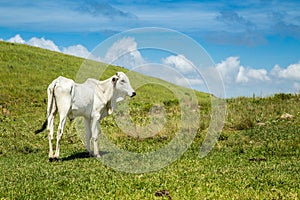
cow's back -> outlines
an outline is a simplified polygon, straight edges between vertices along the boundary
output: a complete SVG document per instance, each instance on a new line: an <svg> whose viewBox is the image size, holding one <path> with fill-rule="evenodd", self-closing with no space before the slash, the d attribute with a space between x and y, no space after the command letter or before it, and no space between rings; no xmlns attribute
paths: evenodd
<svg viewBox="0 0 300 200"><path fill-rule="evenodd" d="M75 84L73 80L60 76L51 83L54 84L54 95L56 103L59 113L67 114L68 113L71 106L72 92L74 85Z"/></svg>
<svg viewBox="0 0 300 200"><path fill-rule="evenodd" d="M56 100L57 99L63 99L67 98L70 99L72 95L72 91L75 83L72 79L65 78L65 77L60 76L54 81L55 83L54 92Z"/></svg>
<svg viewBox="0 0 300 200"><path fill-rule="evenodd" d="M60 92L63 93L67 93L71 94L72 88L74 86L75 82L71 79L61 76L59 76L55 81L55 91L56 93Z"/></svg>

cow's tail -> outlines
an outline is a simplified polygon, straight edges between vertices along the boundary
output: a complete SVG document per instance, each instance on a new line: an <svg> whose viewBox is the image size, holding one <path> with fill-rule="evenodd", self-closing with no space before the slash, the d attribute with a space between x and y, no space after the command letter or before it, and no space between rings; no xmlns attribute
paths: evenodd
<svg viewBox="0 0 300 200"><path fill-rule="evenodd" d="M35 131L34 133L37 134L43 131L47 128L48 121L47 117L41 128Z"/></svg>
<svg viewBox="0 0 300 200"><path fill-rule="evenodd" d="M46 119L41 128L35 131L35 134L37 134L43 131L47 128L48 122L48 118L50 114L52 111L52 109L57 109L55 108L56 104L55 106L55 101L54 90L57 83L57 79L56 79L48 86L47 93L48 98L47 109L47 115Z"/></svg>

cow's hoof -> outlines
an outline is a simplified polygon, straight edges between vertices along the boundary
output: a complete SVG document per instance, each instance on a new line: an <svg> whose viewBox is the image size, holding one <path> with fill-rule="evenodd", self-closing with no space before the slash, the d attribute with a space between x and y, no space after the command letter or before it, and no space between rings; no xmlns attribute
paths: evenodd
<svg viewBox="0 0 300 200"><path fill-rule="evenodd" d="M101 156L102 155L99 154L95 155L95 158L101 158Z"/></svg>
<svg viewBox="0 0 300 200"><path fill-rule="evenodd" d="M50 157L49 160L49 162L58 162L59 160L59 158L54 157Z"/></svg>

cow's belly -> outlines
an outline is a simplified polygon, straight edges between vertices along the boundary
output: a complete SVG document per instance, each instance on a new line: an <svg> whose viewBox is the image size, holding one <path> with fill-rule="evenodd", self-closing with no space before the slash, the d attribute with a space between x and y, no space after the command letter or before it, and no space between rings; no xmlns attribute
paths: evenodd
<svg viewBox="0 0 300 200"><path fill-rule="evenodd" d="M70 110L69 115L68 115L70 119L73 119L77 117L82 116L86 118L90 118L91 117L92 105L90 102L89 104L83 103L81 104L80 102L77 102L73 103Z"/></svg>
<svg viewBox="0 0 300 200"><path fill-rule="evenodd" d="M76 118L77 117L78 117L82 116L86 118L90 118L90 112L86 110L80 109L71 109L68 115L68 117L72 120Z"/></svg>

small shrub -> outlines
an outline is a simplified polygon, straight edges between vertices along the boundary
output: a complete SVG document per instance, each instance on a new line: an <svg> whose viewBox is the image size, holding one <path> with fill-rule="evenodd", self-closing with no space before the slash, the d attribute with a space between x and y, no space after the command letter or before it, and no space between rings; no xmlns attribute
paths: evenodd
<svg viewBox="0 0 300 200"><path fill-rule="evenodd" d="M274 95L274 99L283 100L288 100L292 98L294 96L290 93L285 94L287 93L279 93Z"/></svg>
<svg viewBox="0 0 300 200"><path fill-rule="evenodd" d="M236 124L235 127L236 130L246 130L251 128L255 126L255 123L249 118L245 118L247 119L243 119Z"/></svg>
<svg viewBox="0 0 300 200"><path fill-rule="evenodd" d="M163 101L163 104L166 106L172 106L180 104L179 103L178 99L171 99L173 100L169 100Z"/></svg>

